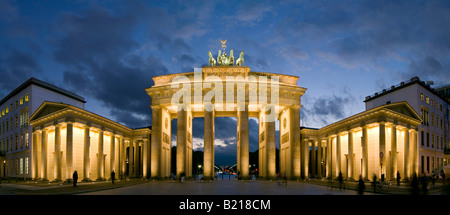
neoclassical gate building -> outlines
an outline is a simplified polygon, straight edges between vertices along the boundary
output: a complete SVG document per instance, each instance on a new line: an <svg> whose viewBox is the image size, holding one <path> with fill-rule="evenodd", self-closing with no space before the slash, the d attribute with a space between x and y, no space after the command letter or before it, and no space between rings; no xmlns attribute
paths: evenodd
<svg viewBox="0 0 450 215"><path fill-rule="evenodd" d="M276 162L275 123L279 121L280 133L280 171L286 173L288 177L300 177L300 117L301 97L307 89L297 86L298 77L286 75L251 71L249 67L243 66L236 66L232 65L206 66L189 73L172 74L168 75L153 77L155 85L145 90L151 98L152 119L151 146L151 177L157 178L170 176L171 146L171 120L177 118L176 139L176 175L180 176L183 172L187 177L192 176L192 118L204 116L204 177L209 178L214 176L214 117L237 117L237 168L241 177L249 177L249 117L259 118L259 175L263 177L274 177L276 173Z"/></svg>

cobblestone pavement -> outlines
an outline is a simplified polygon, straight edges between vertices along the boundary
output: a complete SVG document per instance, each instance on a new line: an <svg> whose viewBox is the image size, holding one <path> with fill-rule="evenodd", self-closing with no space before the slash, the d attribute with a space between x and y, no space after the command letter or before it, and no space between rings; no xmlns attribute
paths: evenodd
<svg viewBox="0 0 450 215"><path fill-rule="evenodd" d="M345 182L340 190L337 181L319 180L315 179L295 181L290 180L286 184L280 184L275 181L269 180L249 180L249 181L225 178L223 179L219 178L214 181L204 181L188 180L184 182L163 180L156 181L152 180L136 179L117 181L113 185L111 181L91 182L79 182L77 188L73 188L72 184L52 182L13 182L0 184L0 195L70 195L74 194L91 195L357 195L357 182ZM386 195L411 195L411 187L406 183L399 186L392 184L382 187L378 187L374 193L372 183L367 182L364 195ZM428 195L449 195L449 186L443 186L442 183L435 183L434 189L429 183Z"/></svg>

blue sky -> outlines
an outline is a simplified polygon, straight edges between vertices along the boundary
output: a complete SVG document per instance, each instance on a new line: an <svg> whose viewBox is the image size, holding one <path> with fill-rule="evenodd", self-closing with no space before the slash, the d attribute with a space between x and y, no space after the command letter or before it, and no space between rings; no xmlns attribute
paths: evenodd
<svg viewBox="0 0 450 215"><path fill-rule="evenodd" d="M364 97L416 76L424 80L433 80L435 85L450 84L450 1L319 1L136 1L22 1L0 0L0 98L32 76L72 91L86 98L86 109L132 127L142 127L151 124L150 98L143 89L153 86L152 76L193 71L193 67L201 67L207 64L209 50L215 55L221 47L219 40L227 39L227 49L233 48L236 52L245 51L245 65L256 71L294 75L299 77L298 85L308 89L302 100L302 126L321 127L364 110ZM235 159L235 120L228 118L217 118L216 125L224 128L216 129L216 157ZM251 150L257 150L257 121L251 121ZM200 141L203 137L203 119L195 119L194 135Z"/></svg>

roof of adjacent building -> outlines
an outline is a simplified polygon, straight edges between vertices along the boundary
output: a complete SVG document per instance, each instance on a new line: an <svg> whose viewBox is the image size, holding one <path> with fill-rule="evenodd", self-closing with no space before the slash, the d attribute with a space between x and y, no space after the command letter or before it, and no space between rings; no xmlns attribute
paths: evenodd
<svg viewBox="0 0 450 215"><path fill-rule="evenodd" d="M416 76L405 82L402 82L398 85L393 85L389 88L376 93L374 95L366 96L364 102L367 102L393 92L404 88L415 84L418 84L429 91L431 93L442 99L444 101L448 103L448 101L443 97L434 89L429 85L424 82L426 81L422 81Z"/></svg>
<svg viewBox="0 0 450 215"><path fill-rule="evenodd" d="M66 96L84 103L86 103L84 97L82 97L76 94L53 85L43 81L37 79L32 77L15 89L0 101L0 105L2 105L11 98L19 93L29 86L31 85L35 85L52 91Z"/></svg>

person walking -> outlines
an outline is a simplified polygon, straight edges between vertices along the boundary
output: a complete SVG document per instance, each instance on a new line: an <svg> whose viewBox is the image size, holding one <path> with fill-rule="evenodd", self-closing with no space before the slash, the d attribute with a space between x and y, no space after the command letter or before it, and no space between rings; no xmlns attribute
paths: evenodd
<svg viewBox="0 0 450 215"><path fill-rule="evenodd" d="M443 185L445 185L445 173L446 172L442 171L442 175Z"/></svg>
<svg viewBox="0 0 450 215"><path fill-rule="evenodd" d="M414 173L413 176L411 184L411 187L412 195L418 195L419 193L419 184L418 179L416 173Z"/></svg>
<svg viewBox="0 0 450 215"><path fill-rule="evenodd" d="M397 171L397 186L400 186L400 179L401 179L399 171Z"/></svg>
<svg viewBox="0 0 450 215"><path fill-rule="evenodd" d="M363 195L365 188L365 184L362 178L362 176L360 176L358 183L358 193L359 195Z"/></svg>
<svg viewBox="0 0 450 215"><path fill-rule="evenodd" d="M78 186L77 185L78 175L76 169L73 174L73 186L74 188Z"/></svg>
<svg viewBox="0 0 450 215"><path fill-rule="evenodd" d="M111 172L111 176L112 184L114 184L115 178L115 174L114 170Z"/></svg>
<svg viewBox="0 0 450 215"><path fill-rule="evenodd" d="M339 186L339 190L343 189L342 188L343 182L343 177L341 172L339 172L338 178Z"/></svg>

